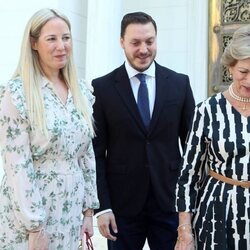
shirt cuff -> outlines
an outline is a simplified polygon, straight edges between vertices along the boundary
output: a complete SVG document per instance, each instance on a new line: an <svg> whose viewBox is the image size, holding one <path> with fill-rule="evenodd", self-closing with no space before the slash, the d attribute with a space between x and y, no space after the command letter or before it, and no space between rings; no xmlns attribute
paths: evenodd
<svg viewBox="0 0 250 250"><path fill-rule="evenodd" d="M104 210L99 212L94 215L97 217L98 217L103 214L110 212L112 212L112 209L106 209Z"/></svg>

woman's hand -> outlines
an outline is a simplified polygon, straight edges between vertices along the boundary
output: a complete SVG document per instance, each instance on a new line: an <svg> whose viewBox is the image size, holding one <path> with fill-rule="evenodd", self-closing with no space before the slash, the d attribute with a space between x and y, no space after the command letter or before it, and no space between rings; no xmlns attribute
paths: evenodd
<svg viewBox="0 0 250 250"><path fill-rule="evenodd" d="M174 250L193 250L195 249L194 240L193 234L190 232L181 232L183 233L178 233L178 236L176 244Z"/></svg>
<svg viewBox="0 0 250 250"><path fill-rule="evenodd" d="M28 250L48 250L49 248L49 237L45 230L44 229L40 229L42 230L35 232L31 232L29 233L28 244Z"/></svg>
<svg viewBox="0 0 250 250"><path fill-rule="evenodd" d="M85 218L84 216L83 223L81 228L81 232L80 236L81 240L84 236L84 233L87 232L88 232L89 236L92 237L94 233L93 226L93 216L86 216Z"/></svg>
<svg viewBox="0 0 250 250"><path fill-rule="evenodd" d="M193 234L192 230L192 226L191 221L192 213L186 212L179 212L179 225L177 230L178 232L178 236L176 244L174 250L194 250L195 248L195 243Z"/></svg>

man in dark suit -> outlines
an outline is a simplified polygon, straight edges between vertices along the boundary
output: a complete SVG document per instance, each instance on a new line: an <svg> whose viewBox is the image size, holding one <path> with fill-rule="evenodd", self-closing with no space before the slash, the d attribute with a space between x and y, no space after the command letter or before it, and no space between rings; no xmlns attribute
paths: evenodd
<svg viewBox="0 0 250 250"><path fill-rule="evenodd" d="M174 249L177 233L178 218L175 208L175 192L176 184L179 173L179 163L181 158L180 145L184 146L194 108L194 99L190 86L188 76L177 73L156 63L155 59L157 47L156 43L157 27L152 17L141 11L124 15L121 25L121 37L120 42L127 58L124 64L107 75L93 80L94 93L96 98L94 106L94 117L96 128L96 136L94 140L94 149L96 154L98 194L100 202L100 208L97 213L98 225L101 234L108 239L109 250L141 250L147 238L151 250L159 250Z"/></svg>

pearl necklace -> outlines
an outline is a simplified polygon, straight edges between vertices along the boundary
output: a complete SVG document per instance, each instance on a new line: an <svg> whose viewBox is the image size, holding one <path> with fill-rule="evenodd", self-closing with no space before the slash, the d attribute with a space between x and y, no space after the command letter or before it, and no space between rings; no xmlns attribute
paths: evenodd
<svg viewBox="0 0 250 250"><path fill-rule="evenodd" d="M250 98L247 98L241 97L235 94L232 87L232 83L229 87L229 93L232 98L240 102L244 102L245 103L243 108L242 106L242 110L246 110L247 109L246 104L246 103L250 103Z"/></svg>

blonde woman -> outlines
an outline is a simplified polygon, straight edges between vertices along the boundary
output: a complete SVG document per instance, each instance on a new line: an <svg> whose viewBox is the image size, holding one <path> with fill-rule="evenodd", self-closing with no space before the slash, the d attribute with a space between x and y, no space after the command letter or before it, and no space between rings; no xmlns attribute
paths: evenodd
<svg viewBox="0 0 250 250"><path fill-rule="evenodd" d="M66 249L76 250L81 233L87 232L93 236L93 228L92 221L93 209L98 208L99 204L96 191L96 175L94 155L92 147L92 138L94 133L92 123L92 110L93 96L83 81L77 81L76 70L73 62L71 28L69 21L64 15L53 9L41 9L32 16L26 27L23 39L20 58L17 69L13 77L0 91L0 141L4 172L0 193L0 249ZM82 222L81 218L82 211L85 216Z"/></svg>

